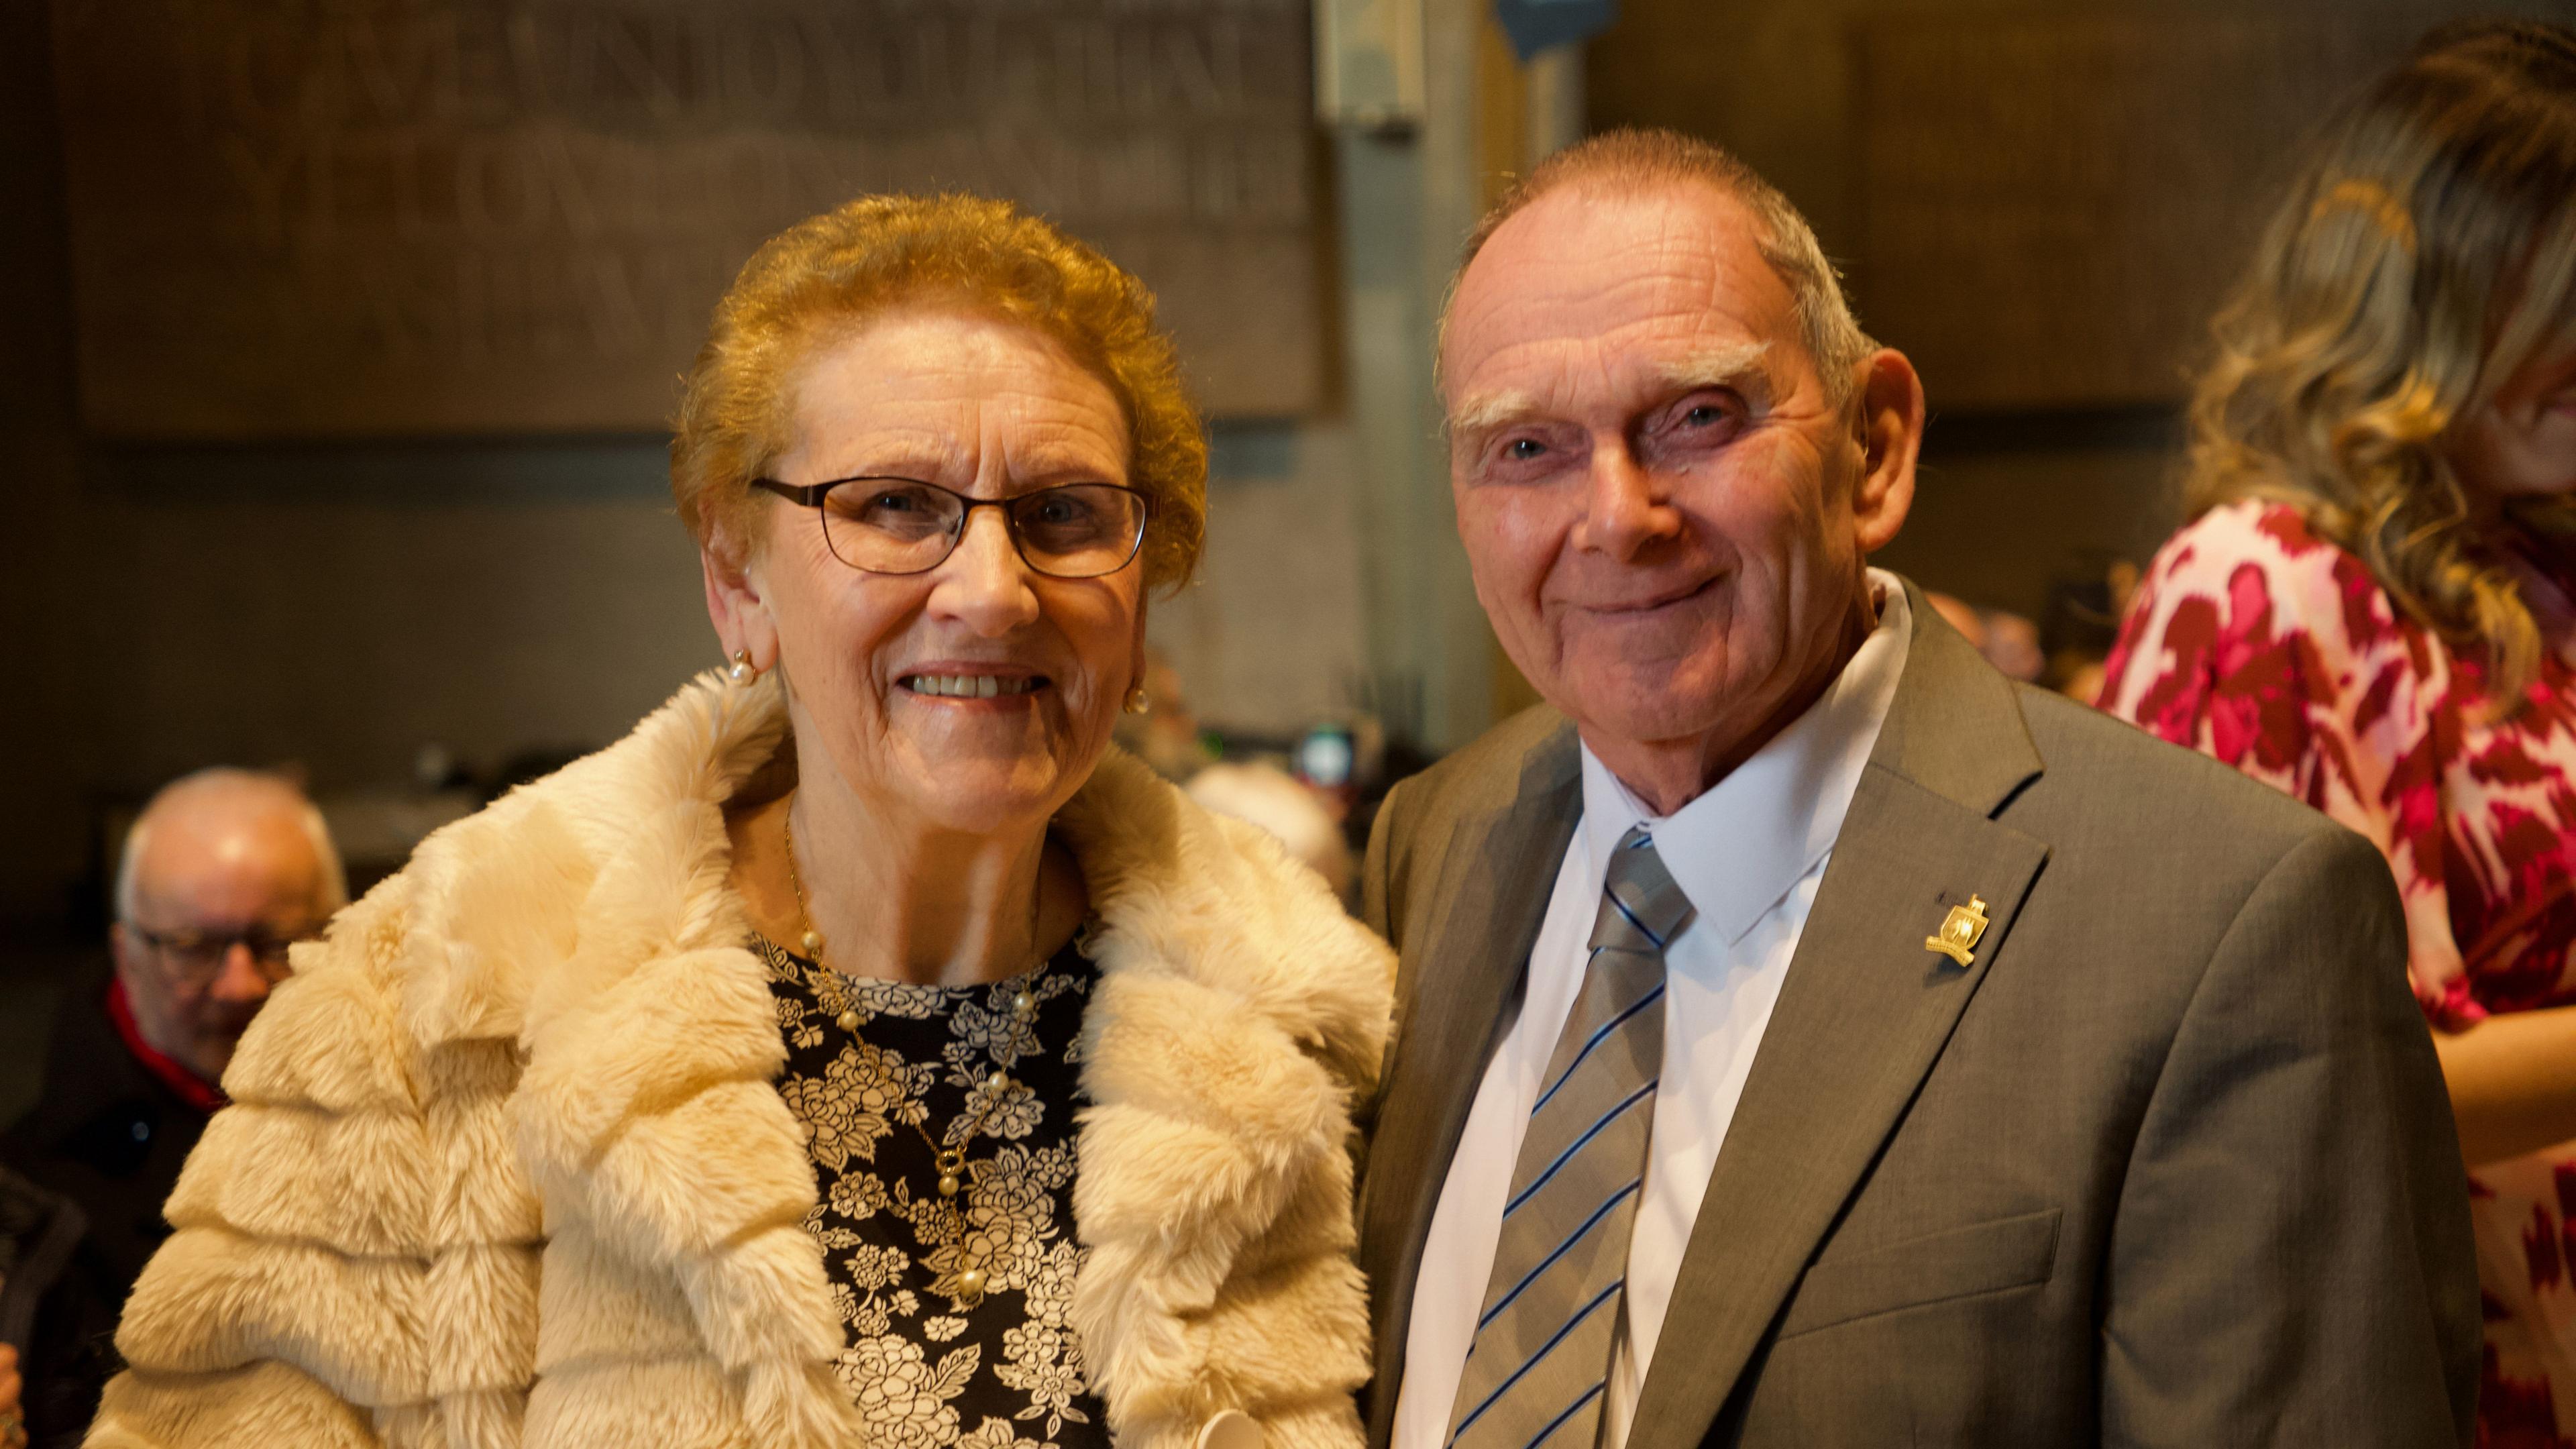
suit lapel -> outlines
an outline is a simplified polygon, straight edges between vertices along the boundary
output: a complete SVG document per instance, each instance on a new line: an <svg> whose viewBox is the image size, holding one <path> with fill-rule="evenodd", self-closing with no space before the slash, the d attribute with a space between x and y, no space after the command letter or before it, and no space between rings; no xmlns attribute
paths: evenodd
<svg viewBox="0 0 2576 1449"><path fill-rule="evenodd" d="M1896 1123L2006 939L2017 907L2047 854L2043 845L1874 767L1865 773L1714 1169L1685 1254L1636 1414L1629 1449L1685 1449L1699 1444L1811 1254ZM1992 922L1964 970L1924 945L1954 905L1966 904L1979 895Z"/></svg>
<svg viewBox="0 0 2576 1449"><path fill-rule="evenodd" d="M1399 986L1397 1035L1360 1202L1361 1265L1371 1283L1378 1352L1370 1410L1371 1444L1388 1443L1416 1278L1433 1210L1489 1055L1521 987L1530 950L1544 918L1552 883L1582 810L1578 758L1572 730L1564 727L1529 753L1512 799L1463 818L1454 831L1433 900L1445 903L1426 931L1411 942Z"/></svg>
<svg viewBox="0 0 2576 1449"><path fill-rule="evenodd" d="M2020 905L2047 858L2046 845L1990 818L2041 767L2011 689L1909 586L1915 624L1897 696L1857 791L1705 1193L1634 1417L1629 1449L1690 1449L1702 1442L1808 1261L1902 1116L1977 987L2002 954ZM1982 897L1991 922L1965 968L1927 949L1924 939L1971 897Z"/></svg>

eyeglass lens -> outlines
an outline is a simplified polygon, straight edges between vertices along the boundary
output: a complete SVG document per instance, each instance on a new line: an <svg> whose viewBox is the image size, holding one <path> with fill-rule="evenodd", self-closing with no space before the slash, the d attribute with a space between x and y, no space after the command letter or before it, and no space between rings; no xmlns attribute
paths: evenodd
<svg viewBox="0 0 2576 1449"><path fill-rule="evenodd" d="M934 484L865 478L833 486L825 493L821 509L828 545L842 562L869 572L901 574L923 572L943 563L963 535L966 511L978 503ZM1021 557L1038 573L1059 578L1089 578L1115 572L1133 558L1140 544L1147 511L1143 498L1132 491L1109 484L1073 484L1039 490L996 502L1003 510L1009 534Z"/></svg>
<svg viewBox="0 0 2576 1449"><path fill-rule="evenodd" d="M238 935L183 930L167 932L137 931L185 977L214 976L235 944L246 948L263 971L275 977L287 970L290 945L311 938L311 933L278 936L261 927Z"/></svg>

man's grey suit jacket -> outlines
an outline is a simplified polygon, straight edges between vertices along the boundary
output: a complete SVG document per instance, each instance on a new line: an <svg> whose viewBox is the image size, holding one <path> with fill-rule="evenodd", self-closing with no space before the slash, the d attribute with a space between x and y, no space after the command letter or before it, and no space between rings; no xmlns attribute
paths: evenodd
<svg viewBox="0 0 2576 1449"><path fill-rule="evenodd" d="M2212 762L1996 673L1914 592L1910 654L1710 1180L1638 1405L1628 1449L1752 1446L2426 1446L2470 1443L2482 1331L2464 1173L2429 1033L2405 982L2403 921L2389 872L2370 844L2305 807ZM1558 715L1534 709L1397 790L1380 814L1365 872L1366 915L1401 950L1397 1030L1376 1110L1360 1206L1360 1261L1371 1280L1377 1343L1371 1445L1388 1444L1423 1240L1481 1072L1509 1016L1581 799L1576 739ZM1974 894L1993 921L1965 969L1926 948L1924 939Z"/></svg>

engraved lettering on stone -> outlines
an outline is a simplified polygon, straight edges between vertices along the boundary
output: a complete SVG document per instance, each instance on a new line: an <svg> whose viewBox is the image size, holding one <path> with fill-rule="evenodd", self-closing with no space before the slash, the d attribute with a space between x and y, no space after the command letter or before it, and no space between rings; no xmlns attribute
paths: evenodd
<svg viewBox="0 0 2576 1449"><path fill-rule="evenodd" d="M714 299L761 237L861 191L959 189L1010 195L1120 254L1156 287L1207 402L1222 412L1296 413L1321 395L1313 155L1306 128L1307 9L1302 0L765 0L687 8L648 0L55 0L86 407L105 429L180 436L661 426Z"/></svg>

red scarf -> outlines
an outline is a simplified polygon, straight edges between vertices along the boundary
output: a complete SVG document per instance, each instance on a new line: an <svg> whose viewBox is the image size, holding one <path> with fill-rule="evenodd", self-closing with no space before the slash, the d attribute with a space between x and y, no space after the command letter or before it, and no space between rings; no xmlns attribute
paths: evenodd
<svg viewBox="0 0 2576 1449"><path fill-rule="evenodd" d="M182 1064L148 1044L140 1033L121 979L112 980L107 1002L108 1014L125 1046L154 1076L191 1107L209 1115L229 1101L220 1088L204 1081Z"/></svg>

